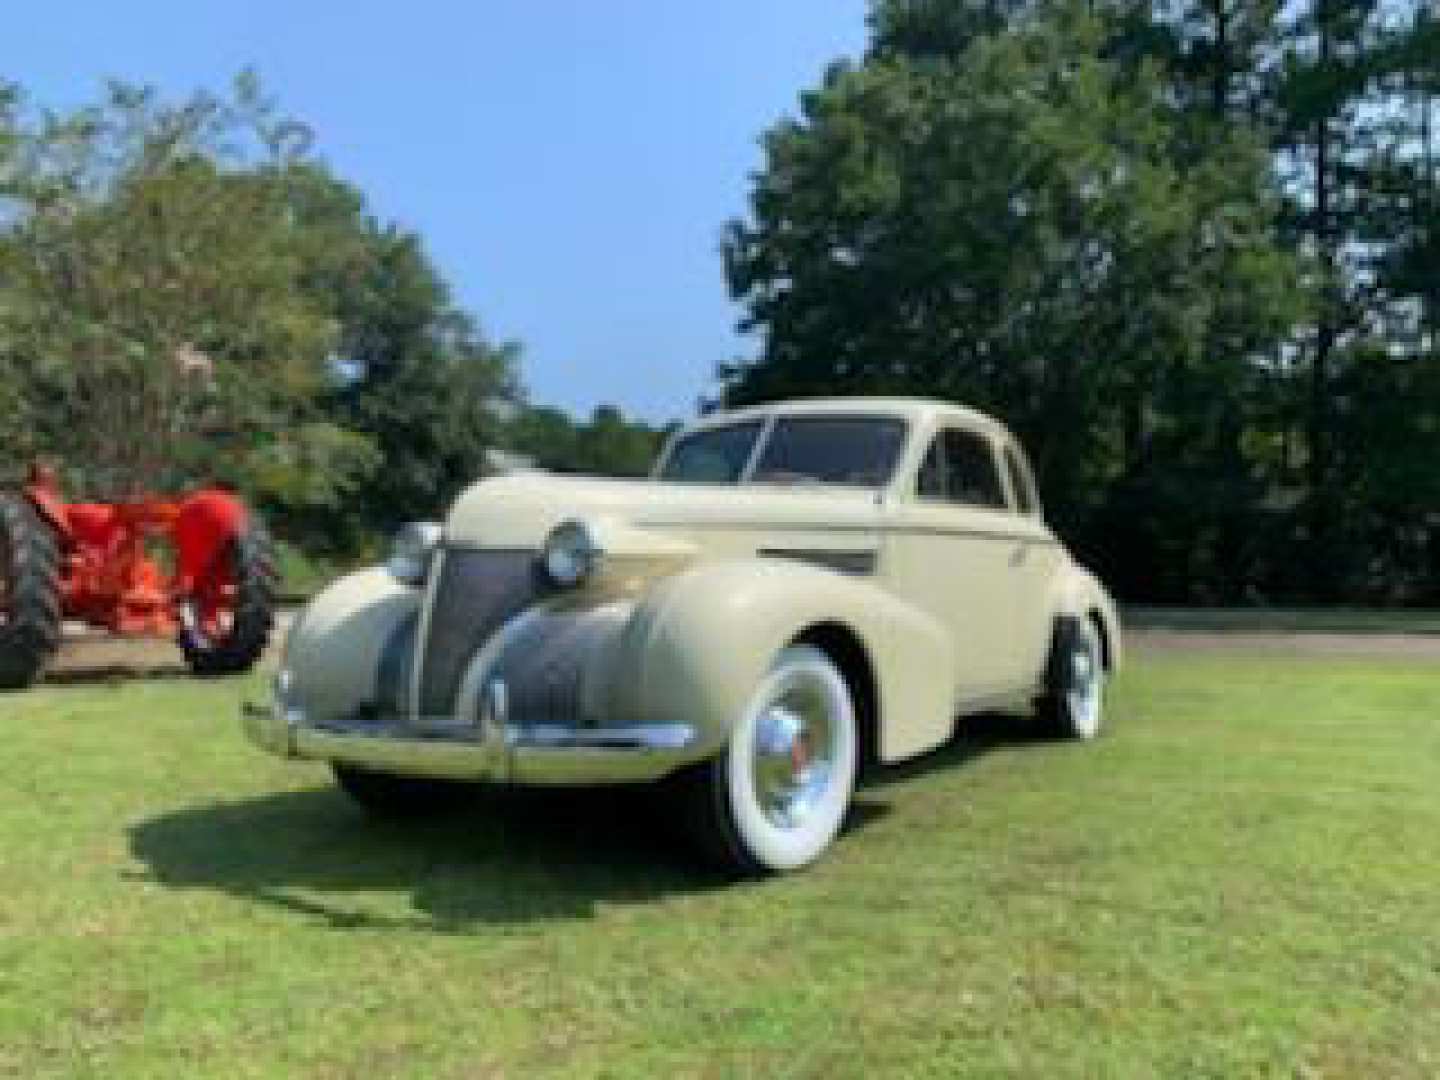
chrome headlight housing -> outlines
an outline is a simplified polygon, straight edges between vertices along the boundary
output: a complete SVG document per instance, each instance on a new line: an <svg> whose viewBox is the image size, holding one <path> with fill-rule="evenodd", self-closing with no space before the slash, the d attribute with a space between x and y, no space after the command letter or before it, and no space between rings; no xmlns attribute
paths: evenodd
<svg viewBox="0 0 1440 1080"><path fill-rule="evenodd" d="M549 533L541 553L540 565L546 579L555 587L567 589L576 588L585 583L596 571L604 554L591 527L583 521L572 520L560 524Z"/></svg>
<svg viewBox="0 0 1440 1080"><path fill-rule="evenodd" d="M419 522L406 525L395 537L387 564L388 571L399 581L408 586L417 587L424 582L429 569L430 562L441 540L443 526L434 522Z"/></svg>

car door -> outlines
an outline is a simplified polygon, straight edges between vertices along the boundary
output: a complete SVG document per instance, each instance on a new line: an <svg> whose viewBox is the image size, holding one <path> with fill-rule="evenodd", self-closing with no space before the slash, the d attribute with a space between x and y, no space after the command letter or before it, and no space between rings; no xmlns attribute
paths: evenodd
<svg viewBox="0 0 1440 1080"><path fill-rule="evenodd" d="M1019 666L1013 645L1015 633L1012 561L1020 541L1017 518L1010 508L993 438L984 430L950 422L935 430L912 483L889 509L883 563L887 586L899 596L932 614L952 631L955 644L955 697L958 705L974 704L1014 689Z"/></svg>
<svg viewBox="0 0 1440 1080"><path fill-rule="evenodd" d="M1023 453L1014 441L1006 439L1001 447L1001 455L1014 521L1016 546L1011 558L1013 647L1017 670L1016 677L1020 685L1039 685L1052 639L1052 587L1068 556L1044 521L1032 473Z"/></svg>

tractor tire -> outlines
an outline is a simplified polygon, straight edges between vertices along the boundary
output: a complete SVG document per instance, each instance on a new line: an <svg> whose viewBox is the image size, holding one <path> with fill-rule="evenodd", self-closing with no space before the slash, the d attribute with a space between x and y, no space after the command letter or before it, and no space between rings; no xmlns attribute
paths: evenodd
<svg viewBox="0 0 1440 1080"><path fill-rule="evenodd" d="M0 690L19 690L33 684L59 646L62 628L59 543L52 527L39 516L24 495L0 491Z"/></svg>
<svg viewBox="0 0 1440 1080"><path fill-rule="evenodd" d="M215 678L248 672L266 651L272 633L279 578L273 544L264 528L252 517L246 531L232 542L222 557L229 560L235 583L235 600L229 627L223 635L211 638L196 626L193 619L183 617L178 643L186 662L196 677Z"/></svg>

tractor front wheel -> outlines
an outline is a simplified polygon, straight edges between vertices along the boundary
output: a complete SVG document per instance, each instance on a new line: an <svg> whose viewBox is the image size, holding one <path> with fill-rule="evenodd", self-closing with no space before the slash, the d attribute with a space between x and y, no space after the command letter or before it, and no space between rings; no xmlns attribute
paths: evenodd
<svg viewBox="0 0 1440 1080"><path fill-rule="evenodd" d="M60 553L54 530L37 514L27 499L15 493L0 492L0 690L19 690L32 685L60 644L62 620L59 568Z"/></svg>
<svg viewBox="0 0 1440 1080"><path fill-rule="evenodd" d="M188 666L197 677L210 678L248 672L266 651L273 627L278 577L273 546L264 529L253 519L244 532L229 542L206 580L197 583L196 594L182 603L179 644Z"/></svg>

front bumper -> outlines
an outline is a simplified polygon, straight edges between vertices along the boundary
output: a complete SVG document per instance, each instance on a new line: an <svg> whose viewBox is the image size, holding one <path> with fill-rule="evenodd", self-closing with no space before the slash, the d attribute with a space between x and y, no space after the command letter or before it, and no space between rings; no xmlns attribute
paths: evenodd
<svg viewBox="0 0 1440 1080"><path fill-rule="evenodd" d="M255 745L279 757L339 762L400 775L532 785L588 785L655 781L696 759L697 732L683 724L636 725L583 728L554 725L511 726L505 723L502 709L486 708L474 730L422 736L399 724L379 722L349 725L311 725L296 711L246 703L242 715L244 731Z"/></svg>

